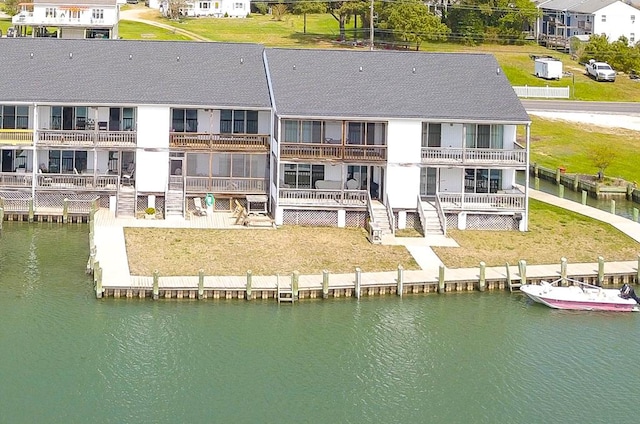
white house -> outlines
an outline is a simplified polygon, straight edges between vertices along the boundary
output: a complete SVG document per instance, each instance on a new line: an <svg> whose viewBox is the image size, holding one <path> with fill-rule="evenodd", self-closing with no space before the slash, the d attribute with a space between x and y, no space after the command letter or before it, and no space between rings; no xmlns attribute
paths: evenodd
<svg viewBox="0 0 640 424"><path fill-rule="evenodd" d="M568 41L572 36L606 35L610 42L615 41L622 36L626 37L631 45L635 44L639 39L640 33L640 10L619 0L549 0L538 3L538 7L542 12L542 17L537 24L537 37L541 42L558 45L567 45Z"/></svg>
<svg viewBox="0 0 640 424"><path fill-rule="evenodd" d="M180 12L183 16L196 17L204 16L217 17L245 18L250 12L250 0L197 0L195 1L186 1L184 6L180 8ZM149 7L158 9L165 15L168 8L168 0L158 1L150 2Z"/></svg>
<svg viewBox="0 0 640 424"><path fill-rule="evenodd" d="M246 204L250 197L263 199L277 224L368 226L392 231L409 226L422 227L427 234L442 233L448 228L527 230L528 192L515 184L516 172L528 170L529 117L493 56L486 54L448 54L411 52L273 49L254 44L206 43L112 40L95 43L83 40L0 39L0 50L6 52L0 65L4 83L0 98L0 199L33 199L35 207L52 207L68 199L99 198L102 206L113 208L118 215L130 215L151 205L167 214L187 215L193 208L193 198L213 194L216 210L230 210L236 201ZM516 141L516 127L524 127L524 144Z"/></svg>
<svg viewBox="0 0 640 424"><path fill-rule="evenodd" d="M21 11L12 18L12 22L17 31L18 35L26 36L30 27L32 37L48 37L80 39L85 38L118 38L119 7L126 0L34 0L30 3L20 3Z"/></svg>

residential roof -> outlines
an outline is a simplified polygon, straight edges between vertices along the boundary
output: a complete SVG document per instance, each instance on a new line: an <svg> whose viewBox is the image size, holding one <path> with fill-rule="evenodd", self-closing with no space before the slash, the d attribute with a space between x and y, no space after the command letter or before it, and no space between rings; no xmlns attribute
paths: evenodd
<svg viewBox="0 0 640 424"><path fill-rule="evenodd" d="M1 38L0 45L2 56L0 63L0 97L3 102L19 102L101 104L162 104L256 108L271 108L270 100L262 54L264 47L256 44L113 40L73 40L42 38Z"/></svg>
<svg viewBox="0 0 640 424"><path fill-rule="evenodd" d="M117 0L32 0L32 3L42 5L46 5L50 4L54 5L75 6L100 6L107 5L111 6L116 7Z"/></svg>
<svg viewBox="0 0 640 424"><path fill-rule="evenodd" d="M515 122L529 122L529 117L494 57L488 54L430 53L386 51L324 50L281 49L275 48L266 50L269 73L273 88L276 113L281 116L353 117L372 118L413 118L431 120Z"/></svg>
<svg viewBox="0 0 640 424"><path fill-rule="evenodd" d="M564 10L583 13L592 14L612 4L621 1L619 0L550 0L546 2L542 1L539 5L540 8L545 9L562 11Z"/></svg>

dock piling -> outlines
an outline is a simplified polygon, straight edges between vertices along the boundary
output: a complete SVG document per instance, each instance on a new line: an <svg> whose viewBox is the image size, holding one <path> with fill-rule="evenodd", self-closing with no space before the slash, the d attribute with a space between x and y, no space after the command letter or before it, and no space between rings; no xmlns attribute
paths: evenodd
<svg viewBox="0 0 640 424"><path fill-rule="evenodd" d="M63 203L63 210L62 215L63 213L62 219L65 224L68 222L68 214L69 202L68 198L64 198Z"/></svg>
<svg viewBox="0 0 640 424"><path fill-rule="evenodd" d="M355 270L355 295L358 300L360 298L361 280L361 276L362 272L360 268L358 266Z"/></svg>
<svg viewBox="0 0 640 424"><path fill-rule="evenodd" d="M599 286L603 286L602 285L604 281L604 259L601 255L598 258L598 277L597 281Z"/></svg>
<svg viewBox="0 0 640 424"><path fill-rule="evenodd" d="M519 271L520 275L521 285L523 285L527 284L526 269L526 261L524 260L520 260L518 264L519 266Z"/></svg>
<svg viewBox="0 0 640 424"><path fill-rule="evenodd" d="M246 277L246 300L251 300L252 298L252 272L251 270L247 270Z"/></svg>
<svg viewBox="0 0 640 424"><path fill-rule="evenodd" d="M616 202L613 198L611 201L611 205L610 210L611 214L615 214L616 210Z"/></svg>
<svg viewBox="0 0 640 424"><path fill-rule="evenodd" d="M560 199L564 198L564 185L560 184L558 186L558 197L562 198Z"/></svg>
<svg viewBox="0 0 640 424"><path fill-rule="evenodd" d="M638 258L636 272L636 284L639 284L640 282L640 255L638 255Z"/></svg>
<svg viewBox="0 0 640 424"><path fill-rule="evenodd" d="M540 186L540 178L536 176L534 179L534 189L539 190Z"/></svg>
<svg viewBox="0 0 640 424"><path fill-rule="evenodd" d="M479 291L484 292L486 288L486 278L485 280L486 274L486 263L482 260L479 265L480 266L479 275Z"/></svg>
<svg viewBox="0 0 640 424"><path fill-rule="evenodd" d="M157 300L159 297L159 271L154 269L153 274L152 299Z"/></svg>
<svg viewBox="0 0 640 424"><path fill-rule="evenodd" d="M587 199L587 194L588 194L586 190L582 190L582 192L581 201L582 205L586 205Z"/></svg>
<svg viewBox="0 0 640 424"><path fill-rule="evenodd" d="M445 269L444 265L440 265L439 267L438 286L438 293L443 294L445 291Z"/></svg>
<svg viewBox="0 0 640 424"><path fill-rule="evenodd" d="M28 205L29 209L28 214L28 222L31 223L33 222L34 218L34 203L33 199L29 199Z"/></svg>
<svg viewBox="0 0 640 424"><path fill-rule="evenodd" d="M401 297L402 297L403 293L404 275L404 269L402 265L398 265L397 272L397 295Z"/></svg>
<svg viewBox="0 0 640 424"><path fill-rule="evenodd" d="M561 286L566 286L567 284L567 260L564 256L561 259Z"/></svg>
<svg viewBox="0 0 640 424"><path fill-rule="evenodd" d="M323 270L322 274L323 278L322 283L322 295L323 299L327 299L328 298L329 286L329 271L327 270Z"/></svg>
<svg viewBox="0 0 640 424"><path fill-rule="evenodd" d="M0 233L2 230L4 218L4 210L1 206L0 209Z"/></svg>
<svg viewBox="0 0 640 424"><path fill-rule="evenodd" d="M300 273L297 270L292 273L292 286L291 284L292 290L292 296L293 300L298 298L299 288L299 277Z"/></svg>
<svg viewBox="0 0 640 424"><path fill-rule="evenodd" d="M634 222L638 222L639 214L639 209L637 208L633 208L633 220Z"/></svg>
<svg viewBox="0 0 640 424"><path fill-rule="evenodd" d="M200 268L198 276L198 299L202 299L204 296L204 270Z"/></svg>

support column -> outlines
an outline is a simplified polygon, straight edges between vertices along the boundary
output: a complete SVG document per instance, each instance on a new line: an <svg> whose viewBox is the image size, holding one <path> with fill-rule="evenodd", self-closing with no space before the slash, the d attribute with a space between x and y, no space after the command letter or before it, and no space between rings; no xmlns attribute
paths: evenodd
<svg viewBox="0 0 640 424"><path fill-rule="evenodd" d="M324 299L328 298L329 282L329 271L327 270L323 270L322 275L323 273L322 290L322 295L323 299Z"/></svg>
<svg viewBox="0 0 640 424"><path fill-rule="evenodd" d="M484 292L486 288L486 263L482 260L479 265L480 265L479 278L479 291Z"/></svg>

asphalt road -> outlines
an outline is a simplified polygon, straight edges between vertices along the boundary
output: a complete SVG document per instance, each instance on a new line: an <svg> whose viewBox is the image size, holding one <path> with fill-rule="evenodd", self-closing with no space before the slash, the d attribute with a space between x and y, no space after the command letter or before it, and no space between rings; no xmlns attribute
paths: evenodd
<svg viewBox="0 0 640 424"><path fill-rule="evenodd" d="M629 115L633 116L637 115L640 116L640 102L636 103L630 102L598 102L576 101L540 100L526 100L522 99L521 102L527 111L569 112L613 114Z"/></svg>

